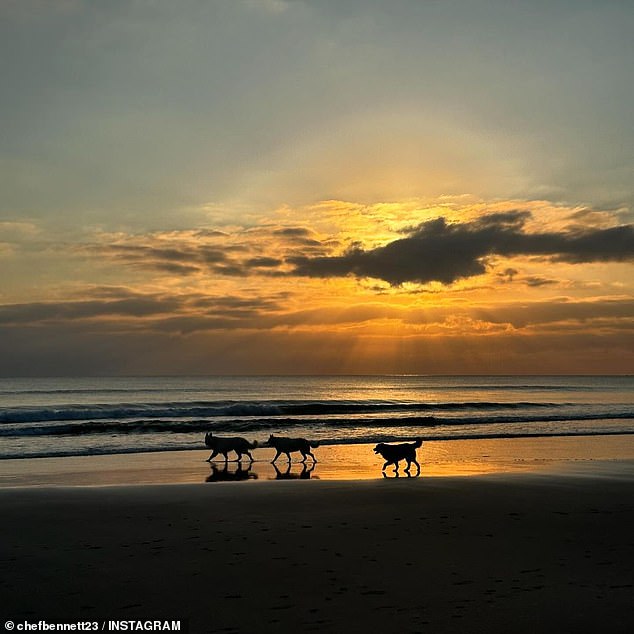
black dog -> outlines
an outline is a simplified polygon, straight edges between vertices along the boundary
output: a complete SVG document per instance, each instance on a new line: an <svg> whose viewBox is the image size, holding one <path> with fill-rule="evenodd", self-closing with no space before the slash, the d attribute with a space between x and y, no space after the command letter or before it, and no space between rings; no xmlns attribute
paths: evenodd
<svg viewBox="0 0 634 634"><path fill-rule="evenodd" d="M420 465L416 459L416 452L417 448L421 447L423 442L422 439L418 439L412 443L405 443L394 445L383 443L377 444L374 449L374 453L381 455L386 461L382 468L383 472L391 463L395 467L394 471L398 473L398 465L399 461L404 460L408 463L404 471L408 474L412 463L416 465L418 475L420 472Z"/></svg>
<svg viewBox="0 0 634 634"><path fill-rule="evenodd" d="M237 455L237 462L241 461L242 455L246 455L252 463L253 458L249 450L257 447L257 441L251 443L246 439L239 437L222 437L214 436L212 432L208 432L205 437L205 442L206 446L213 450L206 462L209 462L220 453L224 456L225 463L228 462L228 453L234 451Z"/></svg>
<svg viewBox="0 0 634 634"><path fill-rule="evenodd" d="M290 454L294 452L300 452L303 458L304 463L309 455L314 463L318 461L310 450L319 446L319 443L315 441L309 441L303 438L298 438L278 437L270 434L269 440L265 444L276 449L276 454L272 462L273 465L282 453L286 454L289 463L291 462L291 458Z"/></svg>

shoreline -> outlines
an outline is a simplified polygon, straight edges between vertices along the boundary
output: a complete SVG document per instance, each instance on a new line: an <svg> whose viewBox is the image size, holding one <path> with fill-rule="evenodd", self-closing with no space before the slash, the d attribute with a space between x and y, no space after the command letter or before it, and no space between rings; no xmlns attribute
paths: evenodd
<svg viewBox="0 0 634 634"><path fill-rule="evenodd" d="M402 442L411 442L420 438L426 443L433 442L508 440L566 438L585 438L619 436L634 436L634 430L622 430L618 431L598 431L594 432L582 431L577 432L531 433L514 434L510 433L503 434L435 435L396 437L390 437L386 439L382 436L376 438L336 440L318 440L320 447L330 447L354 445L373 445L379 442L393 443ZM0 462L9 460L47 459L127 455L132 456L138 454L155 453L183 452L196 450L201 447L184 446L154 448L128 449L116 451L77 454L72 452L52 454L28 454L15 456L5 455L0 455ZM257 449L267 448L263 442L257 445ZM229 432L218 434L220 436L229 436Z"/></svg>
<svg viewBox="0 0 634 634"><path fill-rule="evenodd" d="M210 453L208 449L44 458L7 459L0 461L0 488L39 486L87 486L221 482L261 482L288 479L348 481L383 479L382 459L371 451L374 445L358 444L322 445L314 451L319 462L315 465L298 463L297 453L291 466L280 458L276 468L269 464L274 454L273 449L261 447L254 450L255 462L251 464L245 459L241 465L216 459L212 464L204 462ZM420 478L495 474L540 473L631 474L634 461L634 435L550 436L460 440L426 441L417 455L421 465ZM385 471L385 477L395 477L391 467ZM402 465L398 474L406 478Z"/></svg>

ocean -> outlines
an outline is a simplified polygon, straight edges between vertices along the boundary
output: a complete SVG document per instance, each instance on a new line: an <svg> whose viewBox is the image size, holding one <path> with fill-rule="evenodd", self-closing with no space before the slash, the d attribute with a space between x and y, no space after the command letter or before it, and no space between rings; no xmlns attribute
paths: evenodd
<svg viewBox="0 0 634 634"><path fill-rule="evenodd" d="M0 459L126 453L204 448L204 434L209 431L222 435L238 435L264 443L270 434L303 436L324 444L369 443L419 437L429 440L617 434L634 434L634 376L346 376L270 377L230 377L0 378Z"/></svg>

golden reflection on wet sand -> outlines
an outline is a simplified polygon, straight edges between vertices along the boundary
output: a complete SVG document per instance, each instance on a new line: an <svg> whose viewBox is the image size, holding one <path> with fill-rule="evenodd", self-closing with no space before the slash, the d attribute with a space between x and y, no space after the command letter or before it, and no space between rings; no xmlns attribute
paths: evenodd
<svg viewBox="0 0 634 634"><path fill-rule="evenodd" d="M0 461L0 486L144 484L241 481L256 482L275 480L363 480L397 476L391 466L382 474L383 459L372 452L374 444L322 446L314 450L318 463L312 467L309 459L304 466L297 456L291 465L282 459L271 465L274 449L260 448L254 451L254 464L217 461L211 465L205 462L209 452L202 450L82 457L8 460ZM586 467L606 461L634 460L634 436L565 437L440 441L425 441L417 455L421 466L420 477L463 476L502 473L523 473ZM398 477L408 477L401 462Z"/></svg>

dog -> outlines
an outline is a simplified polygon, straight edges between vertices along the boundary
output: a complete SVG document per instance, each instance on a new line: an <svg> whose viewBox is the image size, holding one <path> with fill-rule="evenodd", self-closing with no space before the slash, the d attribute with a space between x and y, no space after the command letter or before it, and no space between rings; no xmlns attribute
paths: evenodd
<svg viewBox="0 0 634 634"><path fill-rule="evenodd" d="M383 472L391 463L395 467L394 471L398 473L398 463L402 460L407 461L407 466L404 471L408 474L412 463L416 465L418 475L420 472L420 465L416 459L416 450L423 445L422 439L417 439L415 442L392 445L384 443L378 443L374 449L374 454L380 454L386 461L382 468Z"/></svg>
<svg viewBox="0 0 634 634"><path fill-rule="evenodd" d="M277 453L271 463L273 465L282 453L286 454L290 464L291 458L290 454L294 452L300 452L304 459L300 462L305 462L309 455L315 464L317 460L310 449L318 447L319 443L300 438L277 437L271 434L265 445L275 448Z"/></svg>
<svg viewBox="0 0 634 634"><path fill-rule="evenodd" d="M249 450L257 447L257 441L251 443L244 438L238 437L223 437L213 436L212 432L208 432L205 437L205 445L212 449L212 453L206 461L210 463L212 459L220 453L224 456L225 463L228 462L228 453L233 450L237 455L237 462L241 461L243 455L246 455L253 463L253 458Z"/></svg>

